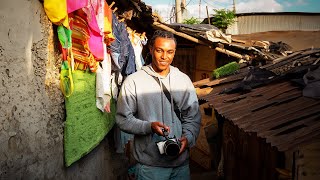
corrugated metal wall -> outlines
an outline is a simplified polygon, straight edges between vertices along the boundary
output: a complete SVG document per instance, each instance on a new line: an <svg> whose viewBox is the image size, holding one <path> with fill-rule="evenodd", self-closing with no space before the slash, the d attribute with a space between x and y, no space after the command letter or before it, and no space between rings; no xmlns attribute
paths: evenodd
<svg viewBox="0 0 320 180"><path fill-rule="evenodd" d="M237 22L231 26L226 30L227 34L248 34L257 32L276 31L292 31L296 30L305 31L316 31L320 30L320 15L297 15L269 14L260 15L252 14L253 15L237 16Z"/></svg>

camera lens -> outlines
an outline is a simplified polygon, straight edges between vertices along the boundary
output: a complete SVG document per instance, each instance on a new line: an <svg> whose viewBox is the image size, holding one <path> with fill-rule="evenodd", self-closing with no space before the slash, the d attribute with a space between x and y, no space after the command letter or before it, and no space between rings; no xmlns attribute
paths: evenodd
<svg viewBox="0 0 320 180"><path fill-rule="evenodd" d="M179 154L180 148L179 143L178 145L175 141L169 140L165 143L164 147L165 153L169 156L177 156Z"/></svg>

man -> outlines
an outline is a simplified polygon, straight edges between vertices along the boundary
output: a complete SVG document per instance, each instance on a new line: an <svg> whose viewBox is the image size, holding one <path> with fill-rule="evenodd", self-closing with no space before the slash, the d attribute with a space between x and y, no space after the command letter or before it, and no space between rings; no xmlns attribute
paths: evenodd
<svg viewBox="0 0 320 180"><path fill-rule="evenodd" d="M134 147L133 154L138 163L136 167L136 173L137 179L163 180L168 179L190 179L189 160L189 148L195 144L199 131L201 118L198 101L193 85L189 77L174 67L169 65L172 63L176 49L176 41L172 33L158 30L154 34L150 42L149 50L152 56L152 61L150 65L142 67L142 70L136 72L126 78L122 85L117 106L116 122L120 129L128 133L134 134ZM176 137L180 145L180 149L177 155L166 155L166 153L161 154L161 147L157 147L157 142L165 141L164 132L168 132L168 138Z"/></svg>

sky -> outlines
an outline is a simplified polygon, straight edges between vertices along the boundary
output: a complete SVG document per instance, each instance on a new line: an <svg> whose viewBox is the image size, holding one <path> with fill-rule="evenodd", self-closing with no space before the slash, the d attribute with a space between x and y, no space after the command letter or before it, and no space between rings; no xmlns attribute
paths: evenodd
<svg viewBox="0 0 320 180"><path fill-rule="evenodd" d="M235 0L236 13L259 12L320 12L320 0ZM207 17L206 10L206 5L208 8L209 15L215 14L213 9L233 9L233 0L186 0L187 8L187 14L185 18L189 18L193 17L197 18L202 19ZM169 23L169 19L173 14L173 7L175 3L175 0L141 0L148 5L151 5L153 10L157 12L162 16L163 20Z"/></svg>

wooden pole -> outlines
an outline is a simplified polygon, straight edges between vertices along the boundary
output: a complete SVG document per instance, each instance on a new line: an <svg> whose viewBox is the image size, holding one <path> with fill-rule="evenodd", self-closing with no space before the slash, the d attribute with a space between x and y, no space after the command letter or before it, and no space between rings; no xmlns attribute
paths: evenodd
<svg viewBox="0 0 320 180"><path fill-rule="evenodd" d="M182 19L185 19L187 17L186 14L187 13L186 8L186 0L182 0L181 3Z"/></svg>
<svg viewBox="0 0 320 180"><path fill-rule="evenodd" d="M182 17L181 6L181 0L175 0L175 11L176 19L176 23L181 23L182 22L182 18L180 17Z"/></svg>
<svg viewBox="0 0 320 180"><path fill-rule="evenodd" d="M199 0L199 19L201 19L200 14L201 16L201 0Z"/></svg>
<svg viewBox="0 0 320 180"><path fill-rule="evenodd" d="M208 46L208 44L198 39L188 35L184 33L178 32L171 28L158 22L154 22L153 25L164 30L171 32L174 34L189 40L196 43Z"/></svg>
<svg viewBox="0 0 320 180"><path fill-rule="evenodd" d="M208 19L208 24L212 24L210 22L210 17L208 11L208 6L206 6L207 17Z"/></svg>
<svg viewBox="0 0 320 180"><path fill-rule="evenodd" d="M243 58L245 57L240 54L236 53L232 51L217 47L215 49L220 52L223 53L224 53L231 56L241 59L245 59Z"/></svg>

